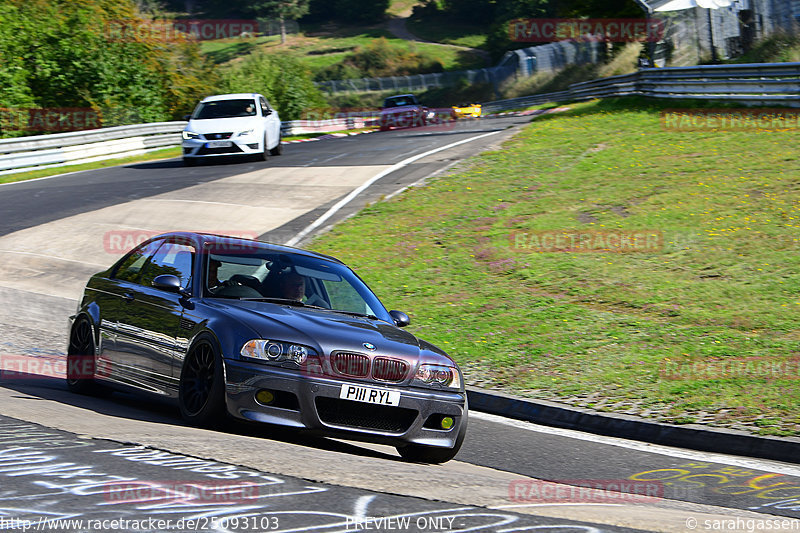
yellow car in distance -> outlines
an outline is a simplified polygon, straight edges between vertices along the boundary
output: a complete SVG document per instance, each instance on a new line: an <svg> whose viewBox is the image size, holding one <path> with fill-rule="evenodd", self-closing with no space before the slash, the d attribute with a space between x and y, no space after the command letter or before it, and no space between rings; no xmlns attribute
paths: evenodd
<svg viewBox="0 0 800 533"><path fill-rule="evenodd" d="M481 104L472 103L474 104L464 104L457 106L453 106L453 111L456 118L479 118L481 115Z"/></svg>

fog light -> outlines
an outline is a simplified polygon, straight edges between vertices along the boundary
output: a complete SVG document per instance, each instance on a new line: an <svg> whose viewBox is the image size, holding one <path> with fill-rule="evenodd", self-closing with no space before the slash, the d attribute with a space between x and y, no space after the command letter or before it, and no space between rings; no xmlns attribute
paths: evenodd
<svg viewBox="0 0 800 533"><path fill-rule="evenodd" d="M256 395L256 399L260 404L267 405L271 404L274 400L274 395L272 391L266 390L260 390Z"/></svg>
<svg viewBox="0 0 800 533"><path fill-rule="evenodd" d="M440 424L442 429L447 430L451 429L453 427L454 423L454 419L451 417L443 417Z"/></svg>

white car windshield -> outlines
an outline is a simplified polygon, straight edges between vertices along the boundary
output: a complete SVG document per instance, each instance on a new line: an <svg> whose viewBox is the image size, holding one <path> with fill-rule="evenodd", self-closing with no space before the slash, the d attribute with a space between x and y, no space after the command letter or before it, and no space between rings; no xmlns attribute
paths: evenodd
<svg viewBox="0 0 800 533"><path fill-rule="evenodd" d="M256 102L252 99L232 99L230 100L224 100L212 101L200 103L191 118L196 120L201 119L209 119L230 118L252 116L256 116Z"/></svg>

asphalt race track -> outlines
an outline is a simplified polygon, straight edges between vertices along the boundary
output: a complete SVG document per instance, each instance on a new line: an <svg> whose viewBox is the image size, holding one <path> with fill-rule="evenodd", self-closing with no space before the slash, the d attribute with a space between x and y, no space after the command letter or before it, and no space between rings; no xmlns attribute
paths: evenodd
<svg viewBox="0 0 800 533"><path fill-rule="evenodd" d="M91 274L107 267L136 240L168 230L196 230L238 234L287 243L324 215L313 231L322 230L362 208L503 141L530 117L506 117L286 145L283 155L264 162L224 161L187 168L178 160L163 160L0 186L0 352L4 370L0 378L0 530L9 530L70 531L108 530L309 531L739 531L800 529L797 523L783 518L800 518L800 465L661 447L534 425L472 412L467 440L456 459L439 467L402 462L392 447L311 438L274 428L232 424L222 432L186 427L174 406L119 393L101 399L71 395L57 374L66 348L66 317L73 312L84 283Z"/></svg>

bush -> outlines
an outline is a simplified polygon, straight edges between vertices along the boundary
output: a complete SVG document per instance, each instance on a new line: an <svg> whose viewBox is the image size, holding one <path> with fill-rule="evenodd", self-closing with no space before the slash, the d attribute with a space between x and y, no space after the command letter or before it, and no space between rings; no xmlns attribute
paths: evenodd
<svg viewBox="0 0 800 533"><path fill-rule="evenodd" d="M282 120L296 120L301 118L302 112L306 109L326 106L325 100L311 79L310 73L299 61L288 55L280 56L258 52L231 66L222 72L222 86L225 92L262 93L278 111Z"/></svg>
<svg viewBox="0 0 800 533"><path fill-rule="evenodd" d="M425 56L417 52L413 44L408 49L398 45L392 45L384 38L379 38L371 41L368 45L358 48L341 62L323 69L318 72L316 76L317 81L345 79L359 77L379 77L438 72L444 71L442 63L437 59Z"/></svg>

